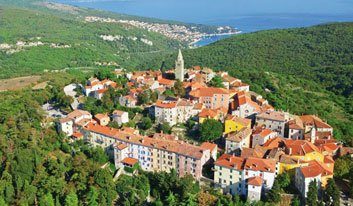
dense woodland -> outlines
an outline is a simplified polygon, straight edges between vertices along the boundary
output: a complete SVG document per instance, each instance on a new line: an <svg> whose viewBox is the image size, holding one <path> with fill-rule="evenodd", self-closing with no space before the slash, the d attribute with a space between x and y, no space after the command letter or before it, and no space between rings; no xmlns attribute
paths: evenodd
<svg viewBox="0 0 353 206"><path fill-rule="evenodd" d="M335 137L352 146L353 130L352 122L353 118L353 49L353 23L336 23L305 28L263 31L247 34L237 35L201 48L183 51L187 66L199 65L217 70L223 70L251 85L252 90L264 96L278 109L282 109L297 114L317 114L333 126L335 130ZM143 63L139 66L140 69L153 68L159 68L160 62L164 62L166 68L172 68L176 57L176 53L170 53Z"/></svg>
<svg viewBox="0 0 353 206"><path fill-rule="evenodd" d="M30 42L41 42L45 45L22 48L20 51L13 53L7 53L8 50L0 50L0 59L1 79L10 77L41 73L45 70L56 70L68 68L83 67L89 68L99 66L99 64L113 62L127 68L133 68L138 62L136 57L141 58L144 54L148 55L160 51L169 51L183 45L177 41L169 39L162 35L133 27L128 25L107 23L85 23L82 16L70 14L62 15L40 10L32 10L14 7L2 6L0 1L0 44L5 44L16 45L17 41ZM101 35L123 36L123 39L115 41L106 41L101 38ZM61 46L67 45L70 48L52 48L50 44L55 44ZM154 43L152 45L144 44L140 39L146 39Z"/></svg>
<svg viewBox="0 0 353 206"><path fill-rule="evenodd" d="M175 172L154 174L140 171L140 175L135 177L124 176L117 181L113 181L114 167L101 168L109 159L101 149L93 148L80 141L70 145L67 138L57 133L55 125L47 124L40 106L49 101L56 102L58 107L67 108L70 99L65 98L62 91L63 86L72 82L83 82L90 74L82 73L78 70L71 70L61 73L45 73L41 81L49 81L49 86L43 90L35 91L28 88L20 91L4 92L0 93L0 205L109 205L113 204L122 205L251 205L239 198L223 195L209 188L203 188L189 178L177 178ZM236 36L199 49L183 51L188 66L196 65L207 66L217 70L224 70L250 84L252 89L265 97L278 109L288 110L293 113L317 114L334 126L336 137L348 145L352 145L353 131L353 96L352 92L353 72L353 23L338 24L322 25L310 28L266 31ZM178 42L171 41L159 35L132 28L127 29L119 25L113 27L105 24L85 24L69 15L62 17L41 11L4 7L0 7L0 43L15 43L19 40L25 41L38 36L42 37L41 41L48 43L72 44L70 49L53 49L48 46L32 48L10 55L0 51L0 78L42 73L43 69L60 69L68 67L95 67L95 61L116 61L130 70L137 64L139 69L159 68L164 60L166 68L172 68L175 56L171 49L180 46ZM142 43L126 41L119 43L103 42L98 36L105 33L141 36L145 35L156 43L152 48ZM265 202L252 203L255 205L271 205L281 200L280 192L290 192L290 178L280 176ZM353 189L353 179L348 175L352 173L352 161L349 157L338 160L335 170L336 178L348 181ZM93 113L112 110L118 106L108 100L98 101L89 99L85 108ZM324 193L323 200L328 197L337 197L335 185L330 183L331 187ZM152 121L146 117L141 120L141 129L148 129ZM318 194L312 193L310 200L314 205L318 203ZM144 96L140 96L139 102L150 101ZM291 205L299 205L299 201L295 198ZM162 124L160 130L166 132L171 128L164 128ZM14 1L0 0L0 3ZM205 130L205 137L211 134ZM149 53L152 51L162 51L157 53Z"/></svg>

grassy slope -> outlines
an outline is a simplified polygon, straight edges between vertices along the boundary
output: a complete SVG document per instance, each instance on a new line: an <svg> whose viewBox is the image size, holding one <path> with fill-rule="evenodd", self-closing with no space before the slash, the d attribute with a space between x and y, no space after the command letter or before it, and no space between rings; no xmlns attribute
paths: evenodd
<svg viewBox="0 0 353 206"><path fill-rule="evenodd" d="M14 7L2 6L0 14L0 43L8 43L13 44L19 41L38 41L29 39L36 37L41 37L41 41L45 43L58 43L71 45L71 48L65 49L52 49L48 45L44 46L27 48L23 51L13 54L8 54L0 51L0 65L1 71L0 78L39 73L46 69L58 69L70 67L95 66L94 62L105 62L114 61L123 66L132 68L137 62L136 56L142 57L141 54L159 51L166 51L177 48L180 43L169 39L159 34L128 26L119 24L95 23L86 23L77 15L72 14L58 15L44 11ZM147 39L153 42L153 46L150 46L138 40L136 41L125 39L118 42L111 42L103 41L99 36L102 35L118 35L126 37L135 37Z"/></svg>
<svg viewBox="0 0 353 206"><path fill-rule="evenodd" d="M353 137L353 128L352 124L353 118L352 90L353 74L353 23L334 24L324 25L306 28L265 31L235 36L198 49L184 51L184 57L188 66L197 65L208 66L218 70L225 70L251 84L252 89L268 98L278 109L282 109L299 114L304 113L319 114L336 128L337 137L349 143ZM165 61L167 67L172 67L176 54L171 53L163 57L159 56L152 60L141 64L139 68L156 68L161 61ZM265 93L264 88L272 89L272 93Z"/></svg>

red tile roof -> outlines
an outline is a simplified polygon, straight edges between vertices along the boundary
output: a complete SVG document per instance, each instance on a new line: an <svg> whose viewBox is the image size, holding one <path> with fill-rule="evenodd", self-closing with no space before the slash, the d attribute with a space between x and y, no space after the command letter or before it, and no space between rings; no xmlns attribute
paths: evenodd
<svg viewBox="0 0 353 206"><path fill-rule="evenodd" d="M286 120L284 112L272 111L267 111L263 112L257 115L256 118L267 119L277 121L284 121Z"/></svg>
<svg viewBox="0 0 353 206"><path fill-rule="evenodd" d="M331 126L326 123L318 117L314 115L304 115L300 117L304 125L309 125L314 126L318 128L332 128Z"/></svg>
<svg viewBox="0 0 353 206"><path fill-rule="evenodd" d="M288 124L289 129L302 130L304 129L302 120L298 117L293 118L295 119L289 121Z"/></svg>
<svg viewBox="0 0 353 206"><path fill-rule="evenodd" d="M262 186L263 181L261 177L257 176L249 178L247 180L248 185L258 186Z"/></svg>
<svg viewBox="0 0 353 206"><path fill-rule="evenodd" d="M89 115L91 114L87 111L81 110L75 110L67 115L67 118L72 119L77 119L75 118L80 117L85 115Z"/></svg>
<svg viewBox="0 0 353 206"><path fill-rule="evenodd" d="M171 134L159 133L155 133L153 136L153 138L159 139L172 140L176 140L176 137L175 136Z"/></svg>
<svg viewBox="0 0 353 206"><path fill-rule="evenodd" d="M273 131L269 129L264 129L253 133L253 135L258 135L263 138L264 138L271 134L272 132L273 134Z"/></svg>
<svg viewBox="0 0 353 206"><path fill-rule="evenodd" d="M311 161L308 166L301 167L300 170L305 178L309 178L316 177L320 175L324 176L333 175L333 172L323 164L317 161ZM332 169L333 171L333 168Z"/></svg>
<svg viewBox="0 0 353 206"><path fill-rule="evenodd" d="M166 78L160 78L162 79L158 79L159 84L170 86L173 86L175 82L174 80L164 79Z"/></svg>
<svg viewBox="0 0 353 206"><path fill-rule="evenodd" d="M284 140L284 143L286 148L290 155L304 156L305 155L309 153L315 152L319 152L319 149L312 143L308 141L304 140L297 140L287 139L289 140Z"/></svg>
<svg viewBox="0 0 353 206"><path fill-rule="evenodd" d="M276 161L271 159L262 159L260 158L250 157L248 158L247 158L244 165L244 169L246 169L256 171L269 172L274 173L276 170Z"/></svg>
<svg viewBox="0 0 353 206"><path fill-rule="evenodd" d="M100 121L105 118L109 118L110 117L106 114L99 114L101 113L97 114L93 117L96 117L94 118Z"/></svg>
<svg viewBox="0 0 353 206"><path fill-rule="evenodd" d="M155 105L156 107L165 108L175 108L177 106L177 102L175 101L167 101L157 100L156 104Z"/></svg>
<svg viewBox="0 0 353 206"><path fill-rule="evenodd" d="M201 88L194 90L189 93L189 95L197 98L202 97L212 97L216 94L229 94L229 91L225 89L221 88L209 87L205 88Z"/></svg>
<svg viewBox="0 0 353 206"><path fill-rule="evenodd" d="M133 166L138 163L138 160L134 158L133 158L128 157L124 158L121 162L128 165Z"/></svg>
<svg viewBox="0 0 353 206"><path fill-rule="evenodd" d="M220 156L214 164L218 166L226 167L229 168L238 170L242 170L244 162L245 161L244 158L239 157L228 154L222 154L224 155Z"/></svg>
<svg viewBox="0 0 353 206"><path fill-rule="evenodd" d="M126 144L122 143L120 145L119 143L116 147L117 149L122 150L128 147Z"/></svg>
<svg viewBox="0 0 353 206"><path fill-rule="evenodd" d="M84 127L85 130L96 133L104 135L115 139L119 141L135 144L167 151L190 157L197 159L201 159L206 149L201 147L188 144L182 141L173 141L161 139L157 139L143 136L135 134L127 133L121 130L116 129L91 123Z"/></svg>
<svg viewBox="0 0 353 206"><path fill-rule="evenodd" d="M250 124L251 124L251 119L244 118L238 117L234 115L228 115L226 119L229 120L231 120L238 123L243 124L241 125L246 126Z"/></svg>
<svg viewBox="0 0 353 206"><path fill-rule="evenodd" d="M203 108L205 109L202 109L198 116L202 118L214 118L221 114L221 110L217 109L209 109Z"/></svg>
<svg viewBox="0 0 353 206"><path fill-rule="evenodd" d="M283 143L284 142L284 138L279 137L275 137L275 138L270 139L262 146L268 148L269 148L269 149L281 147L281 146Z"/></svg>
<svg viewBox="0 0 353 206"><path fill-rule="evenodd" d="M232 141L234 142L238 142L238 143L247 138L249 138L252 132L252 130L250 128L244 127L239 131L237 132L233 132L226 135L226 140Z"/></svg>
<svg viewBox="0 0 353 206"><path fill-rule="evenodd" d="M103 88L103 89L96 90L95 92L99 93L97 94L102 94L106 92L107 91L109 90L107 88Z"/></svg>
<svg viewBox="0 0 353 206"><path fill-rule="evenodd" d="M254 147L256 148L242 148L241 155L241 157L246 158L252 157L263 158L265 155L267 151L267 149L263 147L259 146Z"/></svg>
<svg viewBox="0 0 353 206"><path fill-rule="evenodd" d="M208 142L205 142L201 144L200 147L207 149L211 150L209 151L213 151L217 148L217 144L212 143Z"/></svg>
<svg viewBox="0 0 353 206"><path fill-rule="evenodd" d="M335 162L331 156L327 155L324 157L324 163L326 163L330 164L335 163Z"/></svg>
<svg viewBox="0 0 353 206"><path fill-rule="evenodd" d="M73 137L77 139L79 139L83 138L83 134L79 132L75 132L72 134L72 138Z"/></svg>

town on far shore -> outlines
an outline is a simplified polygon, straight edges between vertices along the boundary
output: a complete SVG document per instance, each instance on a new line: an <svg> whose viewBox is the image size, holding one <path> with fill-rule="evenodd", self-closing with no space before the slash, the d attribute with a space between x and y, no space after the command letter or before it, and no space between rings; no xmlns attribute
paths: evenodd
<svg viewBox="0 0 353 206"><path fill-rule="evenodd" d="M88 112L80 99L76 97L71 105L73 111L61 117L58 123L58 130L74 142L80 140L86 142L95 147L102 147L114 163L116 171L115 178L123 174L130 175L138 175L139 170L154 172L170 172L174 170L180 177L191 175L196 181L213 186L227 194L243 196L250 201L258 201L267 195L274 185L275 178L283 174L289 174L294 181L294 185L303 200L307 197L310 183L315 182L320 193L333 177L335 159L346 154L352 154L352 149L344 146L334 138L332 127L319 117L313 114L297 115L275 109L269 102L260 95L251 91L249 85L223 71L216 72L209 68L197 66L185 68L182 52L179 50L174 69L164 70L131 72L116 68L113 74L120 82L98 77L92 77L86 81L86 85L76 84L66 86L64 90L67 95L76 88L84 96L104 101L115 102L119 107L109 113Z"/></svg>

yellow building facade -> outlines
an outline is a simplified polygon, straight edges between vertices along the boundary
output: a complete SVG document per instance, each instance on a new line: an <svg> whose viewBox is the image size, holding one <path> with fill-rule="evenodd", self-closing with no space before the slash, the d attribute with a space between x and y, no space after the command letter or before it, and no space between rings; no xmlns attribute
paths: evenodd
<svg viewBox="0 0 353 206"><path fill-rule="evenodd" d="M232 132L238 132L243 128L245 127L251 129L251 120L249 119L242 118L234 116L228 116L226 120L225 121L225 127L224 134L228 134Z"/></svg>

